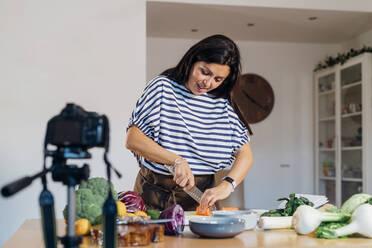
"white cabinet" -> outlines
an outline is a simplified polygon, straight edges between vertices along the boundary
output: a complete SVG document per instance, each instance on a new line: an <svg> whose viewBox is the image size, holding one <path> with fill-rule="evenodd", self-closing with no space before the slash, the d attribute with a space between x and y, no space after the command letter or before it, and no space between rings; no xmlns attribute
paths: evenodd
<svg viewBox="0 0 372 248"><path fill-rule="evenodd" d="M314 73L315 91L315 183L316 193L326 195L331 202L339 207L350 196L355 193L364 192L372 194L372 72L372 53L365 53L349 60L343 65L338 64L332 67Z"/></svg>

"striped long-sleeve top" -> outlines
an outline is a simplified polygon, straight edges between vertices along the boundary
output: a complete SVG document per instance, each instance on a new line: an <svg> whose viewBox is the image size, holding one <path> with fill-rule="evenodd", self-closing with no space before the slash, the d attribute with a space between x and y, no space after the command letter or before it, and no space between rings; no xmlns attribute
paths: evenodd
<svg viewBox="0 0 372 248"><path fill-rule="evenodd" d="M186 159L194 175L213 174L227 167L231 166L235 159L234 154L239 148L250 140L246 129L230 105L227 99L221 98L217 98L207 93L198 96L194 94L184 86L177 83L164 76L158 76L152 80L146 87L137 102L129 123L128 128L133 125L137 127L146 135L164 148L173 152L181 156ZM139 156L137 156L139 163L151 170L161 174L169 174L162 164L156 163Z"/></svg>

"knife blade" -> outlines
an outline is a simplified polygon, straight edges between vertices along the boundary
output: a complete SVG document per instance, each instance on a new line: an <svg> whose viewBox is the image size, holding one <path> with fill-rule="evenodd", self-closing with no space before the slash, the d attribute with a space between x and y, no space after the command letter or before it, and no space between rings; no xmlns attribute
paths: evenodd
<svg viewBox="0 0 372 248"><path fill-rule="evenodd" d="M184 187L183 189L188 195L200 204L200 201L203 194L203 192L198 188L194 185L190 190L186 190ZM174 167L169 165L164 165L167 170L173 175L174 175ZM214 204L211 208L212 211L215 211L216 209L215 205Z"/></svg>
<svg viewBox="0 0 372 248"><path fill-rule="evenodd" d="M165 223L174 221L174 219L158 219L154 220L142 220L134 221L134 223L149 224ZM117 224L128 224L128 221L123 221L119 220L118 219Z"/></svg>

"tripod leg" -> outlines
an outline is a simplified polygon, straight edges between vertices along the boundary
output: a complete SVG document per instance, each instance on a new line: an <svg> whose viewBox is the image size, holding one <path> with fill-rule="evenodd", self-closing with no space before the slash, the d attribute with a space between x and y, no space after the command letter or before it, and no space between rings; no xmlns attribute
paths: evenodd
<svg viewBox="0 0 372 248"><path fill-rule="evenodd" d="M103 216L104 242L104 247L107 248L116 248L117 246L117 227L116 223L117 211L117 207L114 199L113 199L111 191L109 191L109 195L105 202L103 206Z"/></svg>
<svg viewBox="0 0 372 248"><path fill-rule="evenodd" d="M68 223L67 236L69 236L71 237L75 235L75 224L74 226L76 213L75 204L76 206L75 199L75 191L73 186L68 186Z"/></svg>
<svg viewBox="0 0 372 248"><path fill-rule="evenodd" d="M40 195L39 202L41 210L41 217L44 239L45 247L48 248L56 248L57 246L56 225L55 213L54 208L54 200L52 195L51 192L46 189L44 189L41 193Z"/></svg>
<svg viewBox="0 0 372 248"><path fill-rule="evenodd" d="M68 221L67 226L67 235L61 238L61 241L65 248L78 248L82 241L82 237L78 235L75 235L75 218L76 214L75 203L75 196L74 183L72 183L68 185L67 193L68 191L68 218L67 216ZM75 182L72 179L71 182Z"/></svg>

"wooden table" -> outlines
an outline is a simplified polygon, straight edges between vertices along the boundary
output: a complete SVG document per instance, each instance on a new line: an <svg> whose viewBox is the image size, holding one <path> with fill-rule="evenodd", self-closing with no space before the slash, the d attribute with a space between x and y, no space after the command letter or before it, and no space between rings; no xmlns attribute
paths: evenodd
<svg viewBox="0 0 372 248"><path fill-rule="evenodd" d="M372 247L372 239L362 238L354 238L335 240L316 239L309 236L304 236L298 235L292 230L286 229L266 231L260 231L256 230L246 231L233 238L227 239L202 239L195 235L186 227L182 236L176 237L166 236L164 242L160 243L153 243L145 248L190 248L188 247L197 248L221 248L244 247L271 247L275 248L284 247L347 247ZM4 248L20 248L24 247L31 248L39 248L43 247L42 233L41 232L39 219L28 219L23 224L3 247ZM57 226L58 234L62 236L65 229L65 225L63 220L57 220ZM80 247L94 247L96 246L83 245Z"/></svg>

